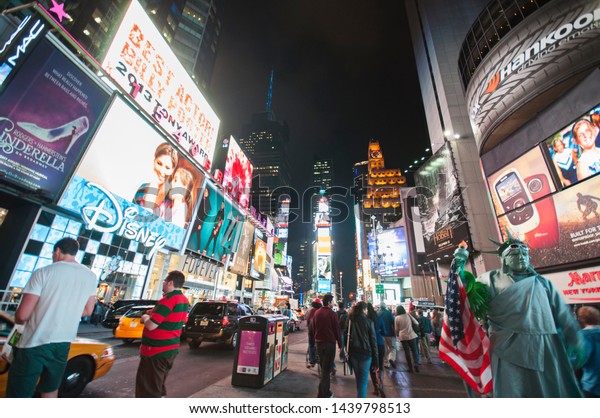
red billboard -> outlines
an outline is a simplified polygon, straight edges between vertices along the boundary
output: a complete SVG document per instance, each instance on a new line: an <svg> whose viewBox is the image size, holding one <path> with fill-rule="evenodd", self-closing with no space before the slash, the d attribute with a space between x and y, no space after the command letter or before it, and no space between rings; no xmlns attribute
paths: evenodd
<svg viewBox="0 0 600 418"><path fill-rule="evenodd" d="M233 136L223 139L215 151L214 161L213 166L215 178L223 185L225 191L244 208L248 208L250 201L250 193L252 185L252 181L253 167L250 161Z"/></svg>

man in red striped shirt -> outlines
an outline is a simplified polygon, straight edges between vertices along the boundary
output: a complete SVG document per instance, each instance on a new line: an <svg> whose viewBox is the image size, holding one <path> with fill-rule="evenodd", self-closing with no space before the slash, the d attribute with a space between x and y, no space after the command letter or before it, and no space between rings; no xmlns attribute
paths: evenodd
<svg viewBox="0 0 600 418"><path fill-rule="evenodd" d="M141 321L144 325L144 329L140 349L140 363L137 371L135 396L139 398L166 397L166 388L165 383L169 372L179 351L181 331L189 309L189 303L187 298L181 291L186 278L182 272L174 270L168 273L163 282L163 297L151 311L141 317Z"/></svg>

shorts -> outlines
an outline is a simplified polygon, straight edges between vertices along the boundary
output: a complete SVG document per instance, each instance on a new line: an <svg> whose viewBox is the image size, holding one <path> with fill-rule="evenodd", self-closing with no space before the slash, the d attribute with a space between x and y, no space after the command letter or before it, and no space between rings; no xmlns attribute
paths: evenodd
<svg viewBox="0 0 600 418"><path fill-rule="evenodd" d="M37 391L41 393L49 393L58 390L62 381L67 362L70 346L70 342L62 342L60 343L51 343L29 348L16 348L14 352L14 359L12 364L9 369L6 396L9 398L14 398L33 397L37 385Z"/></svg>

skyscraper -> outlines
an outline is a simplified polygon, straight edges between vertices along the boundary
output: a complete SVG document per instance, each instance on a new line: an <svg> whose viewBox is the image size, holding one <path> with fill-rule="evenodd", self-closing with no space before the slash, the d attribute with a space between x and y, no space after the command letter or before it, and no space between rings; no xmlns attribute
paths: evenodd
<svg viewBox="0 0 600 418"><path fill-rule="evenodd" d="M206 90L210 83L215 62L221 28L221 18L223 11L223 0L142 0L141 4L145 4L149 15L172 48L184 67L200 86Z"/></svg>
<svg viewBox="0 0 600 418"><path fill-rule="evenodd" d="M222 0L140 0L140 2L179 60L198 85L206 90L212 76L221 28ZM64 3L64 9L70 18L61 22L67 31L93 56L98 59L102 57L129 4L129 0L93 1L72 0ZM23 5L28 2L21 0L10 0L6 8ZM41 1L46 8L52 7L51 1Z"/></svg>
<svg viewBox="0 0 600 418"><path fill-rule="evenodd" d="M266 110L252 115L250 122L242 126L242 133L239 139L240 144L250 159L254 167L251 204L261 212L274 216L278 214L279 201L282 194L287 194L285 189L291 185L291 177L290 168L285 146L289 141L289 128L286 122L277 120L275 114L271 109L271 103L273 87L273 73L271 73L270 83L266 105Z"/></svg>

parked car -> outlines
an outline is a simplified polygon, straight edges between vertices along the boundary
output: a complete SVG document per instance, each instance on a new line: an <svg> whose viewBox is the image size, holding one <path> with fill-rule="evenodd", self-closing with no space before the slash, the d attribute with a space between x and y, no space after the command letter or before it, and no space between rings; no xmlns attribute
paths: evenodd
<svg viewBox="0 0 600 418"><path fill-rule="evenodd" d="M254 314L253 310L247 305L236 301L202 301L197 303L190 309L187 320L182 331L182 338L187 339L188 343L191 348L196 348L200 345L202 341L219 342L223 342L229 349L233 349L237 346L239 339L239 327L238 320L243 317Z"/></svg>
<svg viewBox="0 0 600 418"><path fill-rule="evenodd" d="M131 343L137 339L141 339L144 328L144 325L140 321L141 316L153 308L155 304L151 305L143 305L131 307L120 319L117 327L114 331L114 337L118 339L123 339L125 343Z"/></svg>
<svg viewBox="0 0 600 418"><path fill-rule="evenodd" d="M88 383L105 375L109 372L115 361L115 356L111 345L95 340L89 339L77 338L71 345L67 364L60 388L57 396L64 398L70 398L79 396L83 391ZM12 329L14 324L14 317L6 312L0 312L0 349L6 342L8 335ZM0 398L6 397L6 390L8 371L9 365L0 357Z"/></svg>
<svg viewBox="0 0 600 418"><path fill-rule="evenodd" d="M157 300L139 299L129 299L127 300L119 300L111 304L104 317L101 323L104 327L113 329L117 328L120 319L131 307L145 305L154 305L158 302Z"/></svg>

